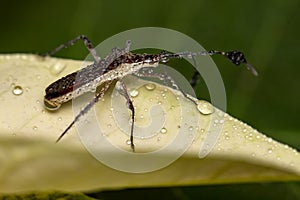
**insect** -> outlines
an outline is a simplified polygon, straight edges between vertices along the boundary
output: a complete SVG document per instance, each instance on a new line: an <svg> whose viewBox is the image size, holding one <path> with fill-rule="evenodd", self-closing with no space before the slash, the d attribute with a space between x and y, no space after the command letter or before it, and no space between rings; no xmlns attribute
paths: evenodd
<svg viewBox="0 0 300 200"><path fill-rule="evenodd" d="M74 119L61 135L57 138L56 142L60 141L62 138L75 123L86 113L102 98L112 82L116 80L120 81L121 88L123 95L126 99L127 105L131 112L131 130L130 134L131 150L135 150L134 142L133 142L135 111L132 101L128 93L126 86L122 80L123 77L129 74L134 74L138 76L149 76L158 78L162 80L166 79L170 81L175 88L181 91L184 96L188 98L196 104L193 99L189 98L176 84L176 81L166 74L150 74L148 69L151 68L156 67L161 63L165 63L172 58L193 58L195 63L195 56L203 55L203 56L219 54L224 56L236 65L244 64L254 75L258 75L256 71L246 60L243 53L239 51L230 51L226 52L213 50L210 51L192 52L168 53L164 51L158 54L136 54L129 51L131 42L127 41L124 49L114 48L112 49L112 53L101 60L89 39L85 35L81 35L59 46L53 50L41 56L50 56L64 48L67 48L82 39L86 47L94 58L95 62L86 67L59 79L48 86L45 90L44 104L47 109L52 110L58 109L62 104L87 92L94 91L97 86L103 85L100 91L96 93L93 99L76 115ZM198 71L196 71L190 83L195 87L199 75Z"/></svg>

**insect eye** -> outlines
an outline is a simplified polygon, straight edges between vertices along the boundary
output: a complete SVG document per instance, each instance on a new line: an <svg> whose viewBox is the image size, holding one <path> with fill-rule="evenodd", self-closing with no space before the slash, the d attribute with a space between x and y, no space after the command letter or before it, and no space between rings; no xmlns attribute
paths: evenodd
<svg viewBox="0 0 300 200"><path fill-rule="evenodd" d="M53 102L50 101L46 99L44 99L44 106L47 110L52 111L54 111L60 108L61 104L60 104Z"/></svg>

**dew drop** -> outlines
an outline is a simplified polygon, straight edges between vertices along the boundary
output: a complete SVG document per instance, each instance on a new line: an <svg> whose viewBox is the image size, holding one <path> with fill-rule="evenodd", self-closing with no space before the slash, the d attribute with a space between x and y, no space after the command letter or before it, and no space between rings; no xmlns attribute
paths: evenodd
<svg viewBox="0 0 300 200"><path fill-rule="evenodd" d="M197 108L201 114L206 115L212 114L214 111L214 110L213 106L209 103L203 100L199 100L201 101L198 101L198 105Z"/></svg>
<svg viewBox="0 0 300 200"><path fill-rule="evenodd" d="M151 91L155 89L156 87L156 85L152 83L147 83L149 84L145 84L144 86L147 90Z"/></svg>
<svg viewBox="0 0 300 200"><path fill-rule="evenodd" d="M281 160L281 157L279 156L276 157L277 160Z"/></svg>
<svg viewBox="0 0 300 200"><path fill-rule="evenodd" d="M59 74L64 70L66 66L62 63L58 63L60 62L56 63L50 67L50 73L54 75L58 75Z"/></svg>
<svg viewBox="0 0 300 200"><path fill-rule="evenodd" d="M163 134L167 133L167 129L165 128L163 128L159 131Z"/></svg>
<svg viewBox="0 0 300 200"><path fill-rule="evenodd" d="M206 132L205 131L205 129L201 128L200 131L202 133Z"/></svg>
<svg viewBox="0 0 300 200"><path fill-rule="evenodd" d="M133 91L132 89L129 93L131 97L137 97L139 93L138 91L134 89Z"/></svg>
<svg viewBox="0 0 300 200"><path fill-rule="evenodd" d="M12 92L13 92L14 95L18 95L17 96L22 94L23 92L23 88L22 87L17 85L17 86L14 87Z"/></svg>
<svg viewBox="0 0 300 200"><path fill-rule="evenodd" d="M267 151L269 151L267 152L271 154L273 151L270 147Z"/></svg>
<svg viewBox="0 0 300 200"><path fill-rule="evenodd" d="M129 138L127 141L126 139L126 144L129 145L131 145L131 142Z"/></svg>
<svg viewBox="0 0 300 200"><path fill-rule="evenodd" d="M193 131L194 127L193 129L193 126L191 126L187 129L189 129L189 131Z"/></svg>
<svg viewBox="0 0 300 200"><path fill-rule="evenodd" d="M113 126L110 124L108 124L107 127L110 128Z"/></svg>
<svg viewBox="0 0 300 200"><path fill-rule="evenodd" d="M230 138L230 136L226 135L225 138L225 140L229 140Z"/></svg>
<svg viewBox="0 0 300 200"><path fill-rule="evenodd" d="M34 131L38 130L38 127L36 126L34 126L32 127Z"/></svg>
<svg viewBox="0 0 300 200"><path fill-rule="evenodd" d="M58 117L58 120L61 121L62 119L62 117Z"/></svg>
<svg viewBox="0 0 300 200"><path fill-rule="evenodd" d="M267 142L271 143L273 141L270 137L269 139L268 137Z"/></svg>
<svg viewBox="0 0 300 200"><path fill-rule="evenodd" d="M161 139L161 137L157 137L157 138L158 143Z"/></svg>

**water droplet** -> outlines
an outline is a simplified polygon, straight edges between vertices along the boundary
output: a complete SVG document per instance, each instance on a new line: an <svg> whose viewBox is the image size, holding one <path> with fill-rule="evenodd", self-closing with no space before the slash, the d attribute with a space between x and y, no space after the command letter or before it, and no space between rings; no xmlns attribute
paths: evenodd
<svg viewBox="0 0 300 200"><path fill-rule="evenodd" d="M229 140L230 138L230 136L226 135L225 138L225 140Z"/></svg>
<svg viewBox="0 0 300 200"><path fill-rule="evenodd" d="M260 139L261 138L259 134L258 136L257 134L256 139Z"/></svg>
<svg viewBox="0 0 300 200"><path fill-rule="evenodd" d="M16 85L13 89L13 94L16 95L21 95L23 92L23 88L22 87L17 85L17 87Z"/></svg>
<svg viewBox="0 0 300 200"><path fill-rule="evenodd" d="M132 89L129 93L131 97L137 97L139 93L138 91L134 89L133 91Z"/></svg>
<svg viewBox="0 0 300 200"><path fill-rule="evenodd" d="M147 83L149 84L145 84L144 86L147 90L151 91L155 89L156 87L156 85L152 83Z"/></svg>
<svg viewBox="0 0 300 200"><path fill-rule="evenodd" d="M272 138L268 138L267 141L267 142L271 143L273 141Z"/></svg>
<svg viewBox="0 0 300 200"><path fill-rule="evenodd" d="M208 115L213 113L214 111L214 110L213 106L209 103L203 100L199 100L201 101L198 101L197 109L200 110L198 111L204 115Z"/></svg>
<svg viewBox="0 0 300 200"><path fill-rule="evenodd" d="M193 131L194 127L193 129L193 126L191 126L187 129L189 129L189 131Z"/></svg>
<svg viewBox="0 0 300 200"><path fill-rule="evenodd" d="M37 126L33 126L33 130L35 131L39 128Z"/></svg>
<svg viewBox="0 0 300 200"><path fill-rule="evenodd" d="M205 131L205 129L201 128L200 131L202 133L206 132Z"/></svg>
<svg viewBox="0 0 300 200"><path fill-rule="evenodd" d="M143 110L146 112L148 112L148 109L146 108Z"/></svg>
<svg viewBox="0 0 300 200"><path fill-rule="evenodd" d="M242 132L245 133L247 132L247 129L243 129Z"/></svg>
<svg viewBox="0 0 300 200"><path fill-rule="evenodd" d="M36 100L36 103L39 104L40 102L40 100Z"/></svg>
<svg viewBox="0 0 300 200"><path fill-rule="evenodd" d="M108 124L107 127L110 128L113 126L110 124Z"/></svg>
<svg viewBox="0 0 300 200"><path fill-rule="evenodd" d="M160 101L156 102L160 105L163 103Z"/></svg>
<svg viewBox="0 0 300 200"><path fill-rule="evenodd" d="M142 115L141 113L140 118L143 119L144 117L143 113Z"/></svg>
<svg viewBox="0 0 300 200"><path fill-rule="evenodd" d="M167 129L165 128L163 128L159 131L163 134L167 133Z"/></svg>
<svg viewBox="0 0 300 200"><path fill-rule="evenodd" d="M58 117L58 120L61 121L62 119L62 117Z"/></svg>
<svg viewBox="0 0 300 200"><path fill-rule="evenodd" d="M281 157L279 156L276 157L277 160L281 160Z"/></svg>
<svg viewBox="0 0 300 200"><path fill-rule="evenodd" d="M270 148L266 151L268 151L268 153L272 153L274 151Z"/></svg>
<svg viewBox="0 0 300 200"><path fill-rule="evenodd" d="M157 137L157 138L158 143L161 139L161 137Z"/></svg>
<svg viewBox="0 0 300 200"><path fill-rule="evenodd" d="M50 73L54 75L58 75L59 74L64 70L66 66L62 63L60 62L58 62L56 63L50 67Z"/></svg>
<svg viewBox="0 0 300 200"><path fill-rule="evenodd" d="M131 145L131 142L129 138L127 141L126 139L126 144L129 145Z"/></svg>

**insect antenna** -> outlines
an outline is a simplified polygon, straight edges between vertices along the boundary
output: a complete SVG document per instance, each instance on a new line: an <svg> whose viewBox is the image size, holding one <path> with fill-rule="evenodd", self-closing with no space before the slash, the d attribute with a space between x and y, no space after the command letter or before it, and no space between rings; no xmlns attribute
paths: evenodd
<svg viewBox="0 0 300 200"><path fill-rule="evenodd" d="M243 53L239 51L235 50L226 52L223 51L211 50L210 51L190 52L189 51L185 52L181 52L173 54L167 53L163 53L162 55L162 59L164 60L170 58L185 58L183 57L189 58L193 58L194 60L194 56L199 56L197 55L205 56L209 55L210 56L218 54L222 55L229 59L230 61L236 65L244 64L247 68L249 70L250 70L253 75L257 76L259 74L258 73L253 66L249 63L247 61ZM198 78L199 75L198 74L194 74L195 78Z"/></svg>

